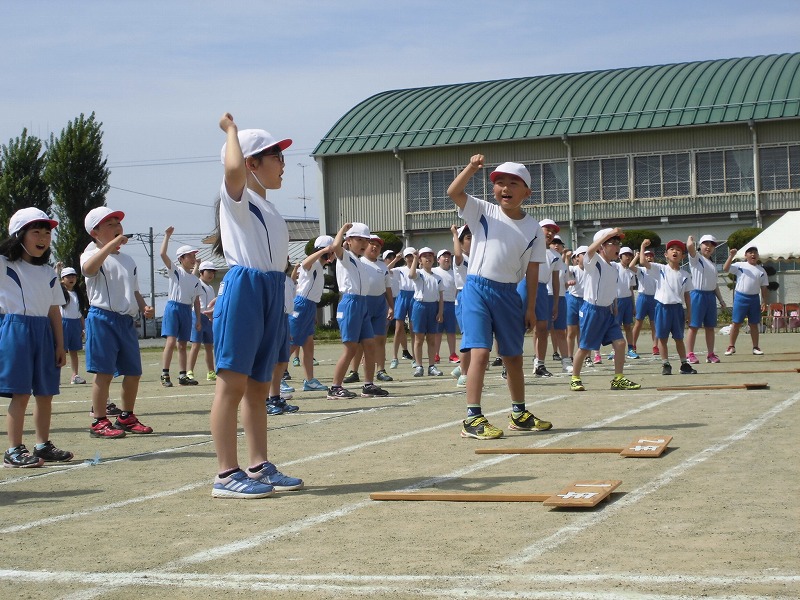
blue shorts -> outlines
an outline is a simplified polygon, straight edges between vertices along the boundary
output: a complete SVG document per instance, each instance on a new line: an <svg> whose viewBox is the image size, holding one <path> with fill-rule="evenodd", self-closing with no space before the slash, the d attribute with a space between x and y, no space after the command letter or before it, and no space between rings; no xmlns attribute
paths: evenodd
<svg viewBox="0 0 800 600"><path fill-rule="evenodd" d="M474 275L468 275L463 289L459 297L463 324L461 346L461 352L476 348L491 349L493 344L493 334L497 341L500 355L511 357L522 355L525 330L523 304L515 284L497 282Z"/></svg>
<svg viewBox="0 0 800 600"><path fill-rule="evenodd" d="M244 374L258 382L270 382L278 358L279 342L275 333L286 327L285 300L284 292L286 280L285 273L276 271L263 272L256 269L233 266L222 280L214 309L213 330L216 371L225 369Z"/></svg>
<svg viewBox="0 0 800 600"><path fill-rule="evenodd" d="M414 334L436 334L439 330L439 324L436 319L439 308L439 302L424 302L416 300L413 304L411 318L412 326Z"/></svg>
<svg viewBox="0 0 800 600"><path fill-rule="evenodd" d="M77 351L82 350L83 346L82 339L83 327L81 319L71 319L63 318L62 323L64 343L64 348L66 352Z"/></svg>
<svg viewBox="0 0 800 600"><path fill-rule="evenodd" d="M309 337L313 336L315 332L317 305L318 304L302 296L296 296L294 299L294 311L289 315L290 341L291 345L296 346L303 346Z"/></svg>
<svg viewBox="0 0 800 600"><path fill-rule="evenodd" d="M10 397L15 394L42 396L50 396L59 394L60 369L56 365L53 331L49 318L10 314L6 314L0 322L0 354L3 358L0 362L0 397Z"/></svg>
<svg viewBox="0 0 800 600"><path fill-rule="evenodd" d="M567 313L566 317L567 321L567 326L579 326L579 315L581 307L583 303L583 298L571 294L567 294Z"/></svg>
<svg viewBox="0 0 800 600"><path fill-rule="evenodd" d="M545 321L549 322L551 319L553 306L552 303L552 296L548 295L547 284L539 282L537 286L537 295L535 309L536 321ZM516 287L519 296L521 297L524 311L526 310L528 297L526 279L523 279Z"/></svg>
<svg viewBox="0 0 800 600"><path fill-rule="evenodd" d="M374 337L371 322L367 317L367 305L365 296L350 294L344 294L340 300L338 306L336 316L339 326L342 342L360 342L365 339L369 339Z"/></svg>
<svg viewBox="0 0 800 600"><path fill-rule="evenodd" d="M190 340L192 343L213 344L213 328L211 319L207 315L201 314L201 330L197 331L193 326Z"/></svg>
<svg viewBox="0 0 800 600"><path fill-rule="evenodd" d="M617 298L617 307L616 320L619 325L632 325L634 318L634 309L633 296L628 296L630 297Z"/></svg>
<svg viewBox="0 0 800 600"><path fill-rule="evenodd" d="M456 334L457 330L456 309L455 302L445 301L443 304L443 322L439 324L438 333Z"/></svg>
<svg viewBox="0 0 800 600"><path fill-rule="evenodd" d="M565 296L560 296L558 299L558 313L554 322L551 318L548 325L548 329L559 330L566 330L567 326L567 300ZM555 299L551 296L551 301Z"/></svg>
<svg viewBox="0 0 800 600"><path fill-rule="evenodd" d="M284 320L283 328L279 328L277 339L278 348L277 363L288 363L290 358L290 327L288 318L288 314Z"/></svg>
<svg viewBox="0 0 800 600"><path fill-rule="evenodd" d="M403 321L411 315L412 306L414 301L413 294L414 294L413 290L401 290L395 299L394 308L394 319L396 320Z"/></svg>
<svg viewBox="0 0 800 600"><path fill-rule="evenodd" d="M385 336L387 331L388 317L388 306L385 295L379 296L366 296L367 308L367 315L371 322L373 332L374 336Z"/></svg>
<svg viewBox="0 0 800 600"><path fill-rule="evenodd" d="M656 302L653 295L639 293L636 302L636 320L643 321L646 316L652 325L655 320L655 306Z"/></svg>
<svg viewBox="0 0 800 600"><path fill-rule="evenodd" d="M162 329L161 333L162 337L175 337L178 341L185 342L189 341L194 324L191 305L185 304L170 300L165 307L162 322Z"/></svg>
<svg viewBox="0 0 800 600"><path fill-rule="evenodd" d="M715 291L709 291L693 290L690 292L691 304L690 327L694 328L707 327L716 327L717 323L717 303Z"/></svg>
<svg viewBox="0 0 800 600"><path fill-rule="evenodd" d="M584 301L580 311L580 334L579 347L584 350L599 350L601 346L610 344L617 340L623 339L620 327L616 321L610 306L597 306Z"/></svg>
<svg viewBox="0 0 800 600"><path fill-rule="evenodd" d="M463 325L462 313L461 302L461 292L460 289L456 299L454 311L459 331L463 333L464 330Z"/></svg>
<svg viewBox="0 0 800 600"><path fill-rule="evenodd" d="M133 317L121 314L96 307L90 307L85 323L86 335L86 371L91 373L108 374L127 376L142 376L142 366L137 333Z"/></svg>
<svg viewBox="0 0 800 600"><path fill-rule="evenodd" d="M761 313L760 296L756 294L751 295L738 292L734 292L732 322L738 324L743 323L746 317L751 326L755 324L760 324L761 320Z"/></svg>
<svg viewBox="0 0 800 600"><path fill-rule="evenodd" d="M671 335L673 339L680 340L684 339L685 319L685 310L682 304L663 304L656 301L655 316L655 335L657 339L668 339Z"/></svg>

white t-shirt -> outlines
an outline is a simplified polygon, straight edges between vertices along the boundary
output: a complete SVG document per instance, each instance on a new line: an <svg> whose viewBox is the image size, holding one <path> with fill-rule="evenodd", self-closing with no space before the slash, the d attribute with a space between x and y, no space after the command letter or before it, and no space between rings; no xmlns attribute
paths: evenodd
<svg viewBox="0 0 800 600"><path fill-rule="evenodd" d="M101 249L92 241L80 257L81 269L86 281L87 293L90 306L138 318L139 308L135 294L139 289L136 264L133 258L120 252L107 256L98 272L92 276L87 275L83 270L84 264Z"/></svg>
<svg viewBox="0 0 800 600"><path fill-rule="evenodd" d="M49 265L33 265L22 260L10 261L4 256L0 256L0 308L2 313L39 317L47 317L51 306L55 305L60 307L65 301L61 285L54 269Z"/></svg>
<svg viewBox="0 0 800 600"><path fill-rule="evenodd" d="M195 299L199 294L200 279L179 266L174 265L168 274L169 280L169 291L168 296L169 300L188 305L193 305Z"/></svg>
<svg viewBox="0 0 800 600"><path fill-rule="evenodd" d="M365 266L354 253L344 248L342 258L336 261L336 272L338 288L341 294L366 295L366 279Z"/></svg>
<svg viewBox="0 0 800 600"><path fill-rule="evenodd" d="M393 298L397 297L400 290L400 285L402 276L397 267L393 267L389 272L391 280L391 287Z"/></svg>
<svg viewBox="0 0 800 600"><path fill-rule="evenodd" d="M455 276L455 272L453 268L446 270L441 267L432 267L432 272L440 277L442 281L443 300L446 302L455 302L457 292Z"/></svg>
<svg viewBox="0 0 800 600"><path fill-rule="evenodd" d="M584 289L586 272L578 265L569 265L569 277L576 282L573 285L569 287L569 293L578 298L584 298Z"/></svg>
<svg viewBox="0 0 800 600"><path fill-rule="evenodd" d="M462 261L461 265L455 265L455 257L453 260L454 277L457 290L463 289L466 280L469 261L469 255L465 253L462 253Z"/></svg>
<svg viewBox="0 0 800 600"><path fill-rule="evenodd" d="M610 263L618 269L617 298L627 298L633 295L631 287L633 281L634 273L631 269L625 267L619 262Z"/></svg>
<svg viewBox="0 0 800 600"><path fill-rule="evenodd" d="M198 295L200 302L201 313L208 310L210 302L214 299L215 295L213 287L200 280L198 289L199 293Z"/></svg>
<svg viewBox="0 0 800 600"><path fill-rule="evenodd" d="M768 286L768 277L765 270L759 265L751 265L745 262L730 264L729 272L736 276L735 291L749 295L753 295L760 294L762 286Z"/></svg>
<svg viewBox="0 0 800 600"><path fill-rule="evenodd" d="M324 270L319 261L315 261L310 270L303 269L302 263L298 270L298 280L296 288L296 296L304 297L313 302L319 303L324 291Z"/></svg>
<svg viewBox="0 0 800 600"><path fill-rule="evenodd" d="M296 293L296 285L291 276L287 275L284 288L284 310L287 315L293 313L294 309L294 300Z"/></svg>
<svg viewBox="0 0 800 600"><path fill-rule="evenodd" d="M604 259L596 251L590 258L588 252L584 257L584 270L585 274L584 285L584 300L597 306L606 307L610 306L617 298L617 286L618 270Z"/></svg>
<svg viewBox="0 0 800 600"><path fill-rule="evenodd" d="M560 254L548 248L547 252L549 265L550 265L551 275L547 281L547 286L548 294L552 296L553 294L552 273L558 273L559 281L559 297L564 297L566 293L566 282L567 266L564 262ZM542 267L540 267L540 280L541 278L541 273Z"/></svg>
<svg viewBox="0 0 800 600"><path fill-rule="evenodd" d="M365 275L366 283L364 290L364 295L369 296L384 296L387 288L391 289L391 277L384 263L380 261L373 262L364 256L359 258L365 267L364 271Z"/></svg>
<svg viewBox="0 0 800 600"><path fill-rule="evenodd" d="M548 248L545 251L546 260L540 265L539 272L538 283L548 284L548 291L549 295L552 295L552 275L555 264L560 257L555 252Z"/></svg>
<svg viewBox="0 0 800 600"><path fill-rule="evenodd" d="M689 292L693 289L691 275L682 269L673 269L668 265L657 263L651 263L650 270L657 282L657 288L655 294L656 301L662 304L684 304L684 293Z"/></svg>
<svg viewBox="0 0 800 600"><path fill-rule="evenodd" d="M654 296L657 288L657 280L650 274L648 269L637 265L637 275L638 285L637 289L638 293L647 295Z"/></svg>
<svg viewBox="0 0 800 600"><path fill-rule="evenodd" d="M82 318L82 314L80 310L80 306L78 294L74 291L68 291L69 301L66 306L61 306L61 316L65 319L78 319Z"/></svg>
<svg viewBox="0 0 800 600"><path fill-rule="evenodd" d="M527 214L520 221L507 217L497 205L467 195L467 200L464 208L458 211L458 216L466 221L472 233L472 241L468 271L468 275L475 275L500 283L517 283L525 277L529 262L546 263L546 251L544 235L537 221Z"/></svg>
<svg viewBox="0 0 800 600"><path fill-rule="evenodd" d="M230 266L239 266L253 268L262 271L277 271L284 272L287 264L289 235L286 223L273 204L246 187L243 192L241 200L237 202L228 195L224 181L220 193L220 231L225 259Z"/></svg>
<svg viewBox="0 0 800 600"><path fill-rule="evenodd" d="M443 284L441 278L433 272L428 273L421 269L417 269L416 274L416 278L411 280L415 286L414 295L414 301L431 302L439 302L439 293L443 291Z"/></svg>
<svg viewBox="0 0 800 600"><path fill-rule="evenodd" d="M695 290L706 291L714 291L717 286L717 272L715 263L704 257L698 252L693 256L689 255L689 265L692 278L692 282Z"/></svg>
<svg viewBox="0 0 800 600"><path fill-rule="evenodd" d="M393 273L397 273L399 277L399 291L414 291L414 286L410 278L408 277L409 267L405 265L393 268Z"/></svg>

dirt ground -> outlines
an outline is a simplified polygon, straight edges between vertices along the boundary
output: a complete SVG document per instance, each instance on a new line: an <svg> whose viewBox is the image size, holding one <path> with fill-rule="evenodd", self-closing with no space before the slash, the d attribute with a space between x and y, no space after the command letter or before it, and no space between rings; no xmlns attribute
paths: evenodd
<svg viewBox="0 0 800 600"><path fill-rule="evenodd" d="M797 459L800 417L800 333L762 334L763 357L751 355L747 337L739 338L738 353L715 365L700 363L697 376L660 376L660 362L648 354L625 365L630 378L643 384L642 391L611 392L612 362L583 370L587 393L570 393L566 373L542 380L531 376L531 343L526 341L526 387L528 408L555 424L549 433L507 432L504 439L482 442L458 436L466 398L444 364L445 377L414 379L408 360L391 371L390 398L329 401L320 392L296 392L299 413L269 418L270 458L285 472L305 479L306 489L253 501L211 499L210 492L216 464L208 417L215 384L165 389L159 385L160 350L143 350L145 369L136 410L142 421L156 429L153 435L101 441L88 436L89 386L64 385L54 404L52 441L76 454L73 463L31 470L3 469L0 481L0 597L81 599L196 598L264 597L275 598L667 598L800 598L800 463ZM369 500L370 492L404 490L552 494L573 480L619 479L623 482L610 499L589 510L548 508L539 503L382 502ZM476 447L623 447L639 437L673 435L669 450L659 458L622 458L615 454L475 455ZM506 427L510 402L498 367L487 372L484 412L497 425ZM341 346L329 343L317 347L317 377L328 384ZM769 390L655 390L660 386L736 384L769 382ZM32 418L28 419L24 441L33 445ZM301 368L290 368L294 384L302 385ZM728 339L717 335L717 351L721 355ZM119 382L114 383L111 399L119 398ZM244 438L239 455L246 461Z"/></svg>

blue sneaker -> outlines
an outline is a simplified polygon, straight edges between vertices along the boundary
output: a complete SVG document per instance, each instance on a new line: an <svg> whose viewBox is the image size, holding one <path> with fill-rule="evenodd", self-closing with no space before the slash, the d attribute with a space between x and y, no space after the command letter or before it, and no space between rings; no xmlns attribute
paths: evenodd
<svg viewBox="0 0 800 600"><path fill-rule="evenodd" d="M279 401L275 402L275 405L281 409L282 413L286 414L287 413L294 413L299 411L299 406L293 405L287 403L288 398L281 397Z"/></svg>
<svg viewBox="0 0 800 600"><path fill-rule="evenodd" d="M285 475L278 471L275 465L269 462L264 462L261 469L256 473L251 472L249 476L255 481L273 488L277 491L290 491L302 489L304 485L303 480Z"/></svg>
<svg viewBox="0 0 800 600"><path fill-rule="evenodd" d="M284 412L278 401L269 398L266 402L266 407L268 416L276 416L281 414Z"/></svg>
<svg viewBox="0 0 800 600"><path fill-rule="evenodd" d="M300 361L299 357L295 356L292 361L292 365L295 367L299 367L300 365Z"/></svg>
<svg viewBox="0 0 800 600"><path fill-rule="evenodd" d="M626 357L633 359L639 359L640 357L636 351L632 348L629 348L626 353Z"/></svg>
<svg viewBox="0 0 800 600"><path fill-rule="evenodd" d="M274 488L271 484L262 482L251 478L242 470L238 470L225 478L216 477L214 481L212 492L212 497L217 498L228 498L251 499L265 498L274 494Z"/></svg>
<svg viewBox="0 0 800 600"><path fill-rule="evenodd" d="M314 378L310 380L304 380L303 385L303 391L318 391L327 390L327 387L321 383L318 379Z"/></svg>
<svg viewBox="0 0 800 600"><path fill-rule="evenodd" d="M286 381L281 381L280 390L281 394L287 394L295 392L295 388L286 383L284 382Z"/></svg>

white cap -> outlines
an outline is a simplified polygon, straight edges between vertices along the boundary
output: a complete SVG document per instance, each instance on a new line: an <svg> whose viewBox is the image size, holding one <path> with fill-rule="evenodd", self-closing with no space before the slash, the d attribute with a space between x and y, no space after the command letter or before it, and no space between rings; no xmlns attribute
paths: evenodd
<svg viewBox="0 0 800 600"><path fill-rule="evenodd" d="M369 238L371 243L372 242L374 241L378 242L382 247L383 243L383 239L379 236L374 234L371 234Z"/></svg>
<svg viewBox="0 0 800 600"><path fill-rule="evenodd" d="M216 271L217 270L218 270L213 261L205 260L207 261L202 261L199 266L199 271L212 270Z"/></svg>
<svg viewBox="0 0 800 600"><path fill-rule="evenodd" d="M73 275L77 276L77 273L75 269L71 267L67 267L63 269L62 270L60 276L62 278L71 275Z"/></svg>
<svg viewBox="0 0 800 600"><path fill-rule="evenodd" d="M467 224L464 225L457 229L457 235L459 239L461 238L465 231L466 230L471 233Z"/></svg>
<svg viewBox="0 0 800 600"><path fill-rule="evenodd" d="M387 250L383 252L382 257L385 261L389 256L397 254L397 253L391 250Z"/></svg>
<svg viewBox="0 0 800 600"><path fill-rule="evenodd" d="M708 242L714 244L715 246L718 245L718 242L714 235L707 234L707 235L702 236L699 241L699 244L704 244L702 243Z"/></svg>
<svg viewBox="0 0 800 600"><path fill-rule="evenodd" d="M187 254L191 254L199 252L198 249L190 245L183 245L177 249L176 254L176 258L179 259L183 256Z"/></svg>
<svg viewBox="0 0 800 600"><path fill-rule="evenodd" d="M346 232L345 236L346 238L355 237L361 237L369 239L371 235L369 228L366 224L357 222L353 222L351 228Z"/></svg>
<svg viewBox="0 0 800 600"><path fill-rule="evenodd" d="M292 139L277 140L268 132L261 129L245 129L238 131L238 137L243 156L246 158L255 155L268 148L277 145L282 152L292 144ZM227 141L223 146L221 152L221 160L224 165Z"/></svg>
<svg viewBox="0 0 800 600"><path fill-rule="evenodd" d="M649 247L646 250L645 248L644 254L650 254L655 255L655 253L653 249Z"/></svg>
<svg viewBox="0 0 800 600"><path fill-rule="evenodd" d="M84 223L86 231L91 235L92 231L105 220L116 217L121 221L124 219L125 213L121 211L113 211L109 208L105 206L100 206L89 211L85 218Z"/></svg>
<svg viewBox="0 0 800 600"><path fill-rule="evenodd" d="M606 228L600 230L594 234L593 238L593 242L606 238L613 232L613 228ZM624 234L621 233L617 236L621 239L624 239Z"/></svg>
<svg viewBox="0 0 800 600"><path fill-rule="evenodd" d="M539 222L539 224L542 228L546 227L552 229L557 233L560 231L560 227L553 220L549 219L544 219Z"/></svg>
<svg viewBox="0 0 800 600"><path fill-rule="evenodd" d="M505 162L498 166L490 175L490 180L494 182L498 174L509 174L518 177L524 181L529 189L531 185L531 178L530 173L526 167L520 163L510 162Z"/></svg>
<svg viewBox="0 0 800 600"><path fill-rule="evenodd" d="M405 248L403 252L403 257L405 258L406 256L413 255L417 253L417 251L414 247L408 246L410 247Z"/></svg>
<svg viewBox="0 0 800 600"><path fill-rule="evenodd" d="M436 256L437 258L437 260L442 256L445 254L449 254L452 255L452 253L450 250L446 249L442 249L438 251Z"/></svg>
<svg viewBox="0 0 800 600"><path fill-rule="evenodd" d="M633 255L634 254L633 250L629 247L626 246L621 248L619 254L621 255L625 254L629 254Z"/></svg>
<svg viewBox="0 0 800 600"><path fill-rule="evenodd" d="M574 252L574 256L577 256L581 254L585 254L588 250L588 246L584 245L580 245Z"/></svg>
<svg viewBox="0 0 800 600"><path fill-rule="evenodd" d="M428 253L433 254L434 252L432 248L426 246L421 248L418 253L420 256L425 253Z"/></svg>
<svg viewBox="0 0 800 600"><path fill-rule="evenodd" d="M35 207L28 207L16 211L9 221L8 231L12 237L30 223L41 221L48 222L52 229L58 225L58 221L51 219L46 213Z"/></svg>
<svg viewBox="0 0 800 600"><path fill-rule="evenodd" d="M555 235L551 241L551 245L553 243L557 243L563 245L564 245L564 241L559 237L561 236Z"/></svg>
<svg viewBox="0 0 800 600"><path fill-rule="evenodd" d="M319 249L326 248L334 243L334 239L328 235L321 235L315 239L314 244L314 248Z"/></svg>

